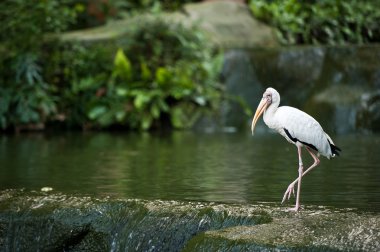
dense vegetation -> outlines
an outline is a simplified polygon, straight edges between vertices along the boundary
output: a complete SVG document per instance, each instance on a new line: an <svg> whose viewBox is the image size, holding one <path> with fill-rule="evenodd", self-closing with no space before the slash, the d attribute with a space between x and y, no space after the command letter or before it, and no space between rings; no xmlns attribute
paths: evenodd
<svg viewBox="0 0 380 252"><path fill-rule="evenodd" d="M126 38L108 42L104 44L87 44L76 42L65 42L46 40L47 33L51 38L53 34L83 26L86 22L79 18L83 10L80 3L73 4L73 0L59 1L37 1L7 0L1 3L0 16L2 23L0 34L0 76L1 80L0 93L0 125L2 129L42 128L47 124L87 128L101 128L114 126L145 130L154 127L167 127L184 128L192 125L201 113L217 107L221 95L221 91L217 78L222 57L213 54L202 34L195 28L190 29L164 22L156 19L140 23L128 28ZM122 1L103 1L115 6ZM156 1L151 1L153 8Z"/></svg>
<svg viewBox="0 0 380 252"><path fill-rule="evenodd" d="M0 32L0 78L1 83L0 90L0 125L2 129L24 125L30 123L36 124L40 126L49 116L53 116L57 111L57 97L51 95L55 87L44 78L44 65L50 64L43 60L44 55L43 35L46 33L57 33L66 30L69 25L74 21L75 16L75 12L67 6L56 1L33 1L11 0L5 0L0 3L0 17L1 21Z"/></svg>
<svg viewBox="0 0 380 252"><path fill-rule="evenodd" d="M375 42L380 42L380 2L367 0L311 0L307 1L291 0L275 0L271 1L265 0L251 0L250 3L251 10L256 17L272 25L277 28L277 32L280 42L287 45L298 44L344 44L348 43L357 44Z"/></svg>
<svg viewBox="0 0 380 252"><path fill-rule="evenodd" d="M194 30L190 31L179 25L170 25L163 21L154 19L140 24L129 32L125 39L115 41L113 45L96 45L88 47L74 43L61 51L57 57L61 59L60 64L53 73L63 69L59 85L63 87L59 89L65 91L59 104L59 111L63 114L63 118L71 125L81 125L85 127L106 127L114 125L126 126L130 128L145 129L171 126L177 128L191 126L199 116L203 108L216 108L221 95L221 90L217 78L221 63L221 58L212 55L201 33Z"/></svg>

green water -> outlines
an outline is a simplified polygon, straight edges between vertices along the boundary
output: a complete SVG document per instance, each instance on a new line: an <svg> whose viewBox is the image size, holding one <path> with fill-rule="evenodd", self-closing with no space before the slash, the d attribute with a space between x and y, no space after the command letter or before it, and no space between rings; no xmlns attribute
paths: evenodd
<svg viewBox="0 0 380 252"><path fill-rule="evenodd" d="M17 136L0 136L0 189L21 188L28 190L39 190L43 187L52 187L54 191L78 195L111 196L128 198L224 202L233 203L280 202L289 183L298 176L298 160L295 146L288 143L279 135L259 132L253 137L248 133L215 133L175 132L166 134L98 133L71 133L58 135L38 134L24 134ZM301 204L356 208L373 211L380 211L380 136L347 135L333 137L337 145L343 150L341 157L330 160L321 157L321 165L303 179L301 198ZM304 165L312 162L305 152ZM289 203L294 204L294 197Z"/></svg>

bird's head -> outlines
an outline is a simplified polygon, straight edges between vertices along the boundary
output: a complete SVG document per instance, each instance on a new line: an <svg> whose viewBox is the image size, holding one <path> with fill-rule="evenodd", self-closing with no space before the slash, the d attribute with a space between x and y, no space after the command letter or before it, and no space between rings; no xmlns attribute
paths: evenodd
<svg viewBox="0 0 380 252"><path fill-rule="evenodd" d="M252 134L253 136L255 126L257 122L257 121L267 108L272 104L279 104L280 100L280 96L278 92L274 89L270 87L271 88L267 88L263 95L263 96L256 110L254 117L252 121L251 128Z"/></svg>

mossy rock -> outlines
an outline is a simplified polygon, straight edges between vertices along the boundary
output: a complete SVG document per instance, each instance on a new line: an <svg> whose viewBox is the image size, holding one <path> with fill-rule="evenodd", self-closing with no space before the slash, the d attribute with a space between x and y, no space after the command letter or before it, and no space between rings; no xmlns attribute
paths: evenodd
<svg viewBox="0 0 380 252"><path fill-rule="evenodd" d="M290 212L284 207L270 203L251 205L151 200L79 197L50 192L31 192L16 190L0 191L0 251L59 250L82 251L137 250L142 251L269 251L277 250L286 251L377 251L380 247L380 217L378 213L355 212L351 209L336 209L323 207L307 206L298 213Z"/></svg>
<svg viewBox="0 0 380 252"><path fill-rule="evenodd" d="M254 226L237 226L219 230L208 231L197 236L190 241L184 251L202 250L201 251L292 251L377 251L380 245L379 241L380 235L379 231L380 217L375 215L358 214L353 212L322 210L306 211L289 216L278 218L274 218L273 222Z"/></svg>
<svg viewBox="0 0 380 252"><path fill-rule="evenodd" d="M180 23L187 27L198 27L206 33L210 42L214 47L227 48L237 48L270 47L278 45L274 32L272 28L256 20L252 15L247 5L232 1L208 1L200 3L186 4L181 11L175 12L165 12L158 14L141 14L129 17L122 20L115 21L99 27L64 33L58 38L63 41L74 41L91 42L108 41L125 37L128 29L142 23L154 21L155 19L167 21L173 23Z"/></svg>

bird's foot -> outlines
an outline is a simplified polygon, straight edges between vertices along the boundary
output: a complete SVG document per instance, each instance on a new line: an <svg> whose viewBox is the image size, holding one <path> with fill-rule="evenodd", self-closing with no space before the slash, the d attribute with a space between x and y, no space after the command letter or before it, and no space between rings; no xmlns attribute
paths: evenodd
<svg viewBox="0 0 380 252"><path fill-rule="evenodd" d="M285 193L284 194L281 204L282 204L286 201L284 200L289 200L292 194L295 195L295 188L294 190L295 183L291 183L288 187Z"/></svg>
<svg viewBox="0 0 380 252"><path fill-rule="evenodd" d="M300 206L296 206L292 208L288 208L287 211L292 212L297 212L302 208Z"/></svg>

